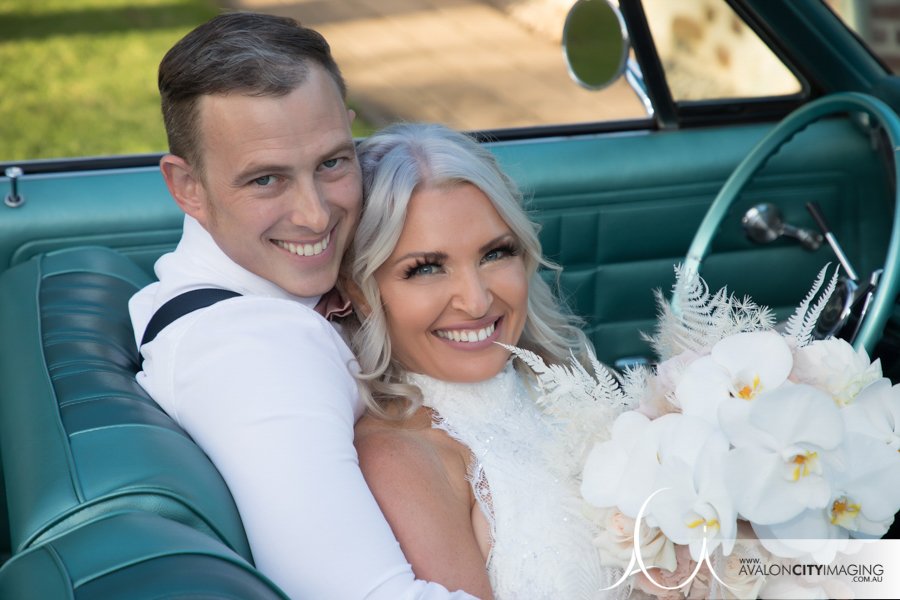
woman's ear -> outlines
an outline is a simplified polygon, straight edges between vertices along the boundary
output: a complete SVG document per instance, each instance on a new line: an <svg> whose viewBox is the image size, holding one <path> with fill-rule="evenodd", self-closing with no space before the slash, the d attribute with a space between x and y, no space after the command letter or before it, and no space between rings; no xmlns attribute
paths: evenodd
<svg viewBox="0 0 900 600"><path fill-rule="evenodd" d="M208 218L207 200L203 184L195 170L183 158L170 154L165 154L160 161L160 170L171 195L182 210L205 226Z"/></svg>

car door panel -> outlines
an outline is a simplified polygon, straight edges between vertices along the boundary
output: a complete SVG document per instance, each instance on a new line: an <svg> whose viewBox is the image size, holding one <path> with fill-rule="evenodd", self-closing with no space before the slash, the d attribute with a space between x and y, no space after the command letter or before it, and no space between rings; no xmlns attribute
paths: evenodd
<svg viewBox="0 0 900 600"><path fill-rule="evenodd" d="M653 290L668 291L674 280L673 265L681 261L703 216L730 173L770 128L770 124L693 130L496 144L492 147L502 163L522 187L541 229L545 253L564 268L561 278L562 292L574 310L587 318L587 329L601 359L611 363L633 356L652 357L640 331L651 333L656 312ZM712 288L726 285L738 295L749 294L783 316L805 295L820 268L836 260L827 245L812 253L795 242L783 239L764 247L747 241L740 226L740 215L759 201L775 203L790 223L815 228L805 202L817 201L845 249L862 274L880 266L889 234L887 215L892 211L884 170L868 133L852 121L837 119L815 124L786 146L757 175L725 220L702 272Z"/></svg>

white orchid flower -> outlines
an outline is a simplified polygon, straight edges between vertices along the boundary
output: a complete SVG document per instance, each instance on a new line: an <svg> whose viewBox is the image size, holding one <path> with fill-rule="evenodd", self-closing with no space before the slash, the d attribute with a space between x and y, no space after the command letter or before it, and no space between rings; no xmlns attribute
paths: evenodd
<svg viewBox="0 0 900 600"><path fill-rule="evenodd" d="M829 526L826 509L808 509L789 520L781 523L766 525L751 523L752 529L763 547L776 557L821 563L831 563L837 555L845 550L848 543L847 531L837 527Z"/></svg>
<svg viewBox="0 0 900 600"><path fill-rule="evenodd" d="M831 525L845 529L853 537L880 537L886 533L900 507L900 488L897 484L900 479L900 454L875 438L861 433L852 432L846 434L838 468L833 470L832 485L833 489L832 500L827 509L827 520Z"/></svg>
<svg viewBox="0 0 900 600"><path fill-rule="evenodd" d="M691 448L696 441L695 436L678 436L674 429L684 415L680 413L670 413L652 420L635 411L629 411L619 416L613 425L611 440L596 444L588 456L582 475L581 493L583 497L589 504L599 507L617 507L628 517L637 518L646 502L660 489L659 476L664 457L678 457L690 464L695 460L699 447ZM644 514L648 527L658 527L655 517L651 512Z"/></svg>
<svg viewBox="0 0 900 600"><path fill-rule="evenodd" d="M882 378L864 388L856 397L855 401L843 409L843 414L847 430L871 436L881 441L894 451L900 451L900 385L892 386L890 380Z"/></svg>
<svg viewBox="0 0 900 600"><path fill-rule="evenodd" d="M633 518L637 516L640 505L632 511L626 510L620 502L624 487L635 485L633 473L646 473L647 468L636 468L639 464L651 458L655 461L655 450L647 446L645 432L652 422L649 418L635 411L628 411L621 414L613 424L609 441L595 444L587 457L582 474L581 492L583 497L589 504L600 508L619 506L626 515ZM646 488L651 492L652 479L655 475L655 471L647 476Z"/></svg>
<svg viewBox="0 0 900 600"><path fill-rule="evenodd" d="M725 338L714 345L709 355L699 358L688 366L676 388L675 394L684 414L696 416L705 419L714 425L718 425L718 412L721 404L728 402L738 404L753 400L764 392L776 389L785 382L793 367L793 360L790 348L782 336L772 331L760 331L735 334Z"/></svg>
<svg viewBox="0 0 900 600"><path fill-rule="evenodd" d="M824 469L826 454L839 446L844 436L844 428L840 411L829 395L808 385L799 384L782 387L760 395L750 406L745 419L725 419L734 448L729 454L726 481L741 515L755 524L768 525L788 521L808 509L824 509L830 501L832 488Z"/></svg>
<svg viewBox="0 0 900 600"><path fill-rule="evenodd" d="M703 419L684 415L669 419L666 428L660 430L660 442L658 446L659 465L656 489L662 490L648 506L648 510L665 535L677 544L688 545L693 559L699 562L705 557L702 553L705 544L707 556L721 544L726 555L730 553L734 544L737 528L737 514L724 481L725 458L729 450L729 443L720 431Z"/></svg>
<svg viewBox="0 0 900 600"><path fill-rule="evenodd" d="M882 377L880 359L871 363L865 349L855 350L847 341L837 338L818 340L796 350L794 356L794 367L790 376L793 381L809 384L829 392L840 407L852 403L858 394L867 386Z"/></svg>

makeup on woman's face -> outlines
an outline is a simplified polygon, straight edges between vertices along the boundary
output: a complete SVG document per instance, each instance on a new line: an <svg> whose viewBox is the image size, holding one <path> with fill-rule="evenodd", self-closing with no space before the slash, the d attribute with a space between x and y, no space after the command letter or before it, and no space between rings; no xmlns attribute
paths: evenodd
<svg viewBox="0 0 900 600"><path fill-rule="evenodd" d="M411 198L403 230L394 251L375 273L386 314L393 355L406 369L445 381L474 382L487 379L502 371L510 353L495 342L516 345L521 335L527 316L528 281L520 243L484 193L474 185L463 183L418 189Z"/></svg>

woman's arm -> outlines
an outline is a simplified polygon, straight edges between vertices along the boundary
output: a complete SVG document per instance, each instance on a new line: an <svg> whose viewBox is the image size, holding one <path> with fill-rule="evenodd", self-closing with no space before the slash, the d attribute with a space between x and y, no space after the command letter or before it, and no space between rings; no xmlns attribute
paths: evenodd
<svg viewBox="0 0 900 600"><path fill-rule="evenodd" d="M476 538L472 518L474 499L466 477L468 449L447 437L447 443L437 443L443 432L436 430L411 430L398 427L373 427L370 420L364 417L356 431L356 445L363 474L376 500L387 519L417 577L439 583L450 589L459 589L484 599L493 598L483 556Z"/></svg>

